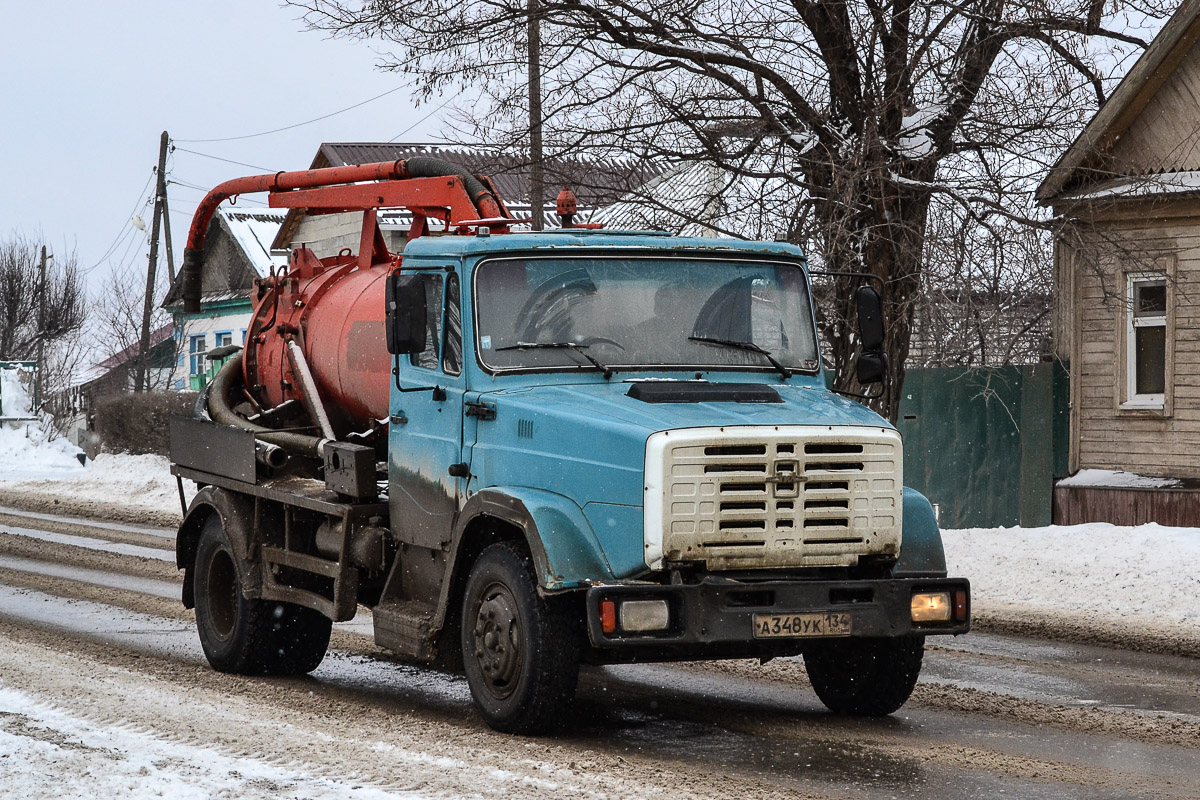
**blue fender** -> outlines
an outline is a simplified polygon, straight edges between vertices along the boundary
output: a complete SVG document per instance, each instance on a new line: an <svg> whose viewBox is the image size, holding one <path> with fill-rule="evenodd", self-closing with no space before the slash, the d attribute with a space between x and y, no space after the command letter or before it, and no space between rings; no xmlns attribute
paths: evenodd
<svg viewBox="0 0 1200 800"><path fill-rule="evenodd" d="M945 577L947 572L943 543L932 507L927 498L915 490L903 487L903 526L900 556L892 571L895 577Z"/></svg>
<svg viewBox="0 0 1200 800"><path fill-rule="evenodd" d="M580 507L570 498L548 491L526 487L501 487L488 488L473 496L464 509L468 517L476 516L472 511L498 516L518 525L523 531L535 564L540 586L551 591L585 586L594 581L614 581L614 576L595 533Z"/></svg>

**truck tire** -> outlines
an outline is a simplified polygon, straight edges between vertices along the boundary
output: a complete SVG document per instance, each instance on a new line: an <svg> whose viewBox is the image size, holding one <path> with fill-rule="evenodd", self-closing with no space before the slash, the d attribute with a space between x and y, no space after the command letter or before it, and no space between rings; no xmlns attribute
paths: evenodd
<svg viewBox="0 0 1200 800"><path fill-rule="evenodd" d="M543 732L553 727L573 701L579 671L579 630L570 608L559 599L541 597L537 591L536 573L524 543L506 542L486 547L472 567L464 593L461 641L464 669L476 707L490 727L503 732L529 734Z"/></svg>
<svg viewBox="0 0 1200 800"><path fill-rule="evenodd" d="M197 548L195 566L195 606L197 627L203 650L211 666L219 672L249 675L265 674L280 675L307 674L318 666L326 653L331 632L332 621L314 610L288 603L249 599L243 595L243 580L236 555L229 543L219 514L213 513L204 523Z"/></svg>
<svg viewBox="0 0 1200 800"><path fill-rule="evenodd" d="M923 657L924 636L911 636L896 638L869 638L824 642L805 651L804 660L807 672L813 687L821 701L834 713L852 716L886 716L898 710L909 698L918 678Z"/></svg>

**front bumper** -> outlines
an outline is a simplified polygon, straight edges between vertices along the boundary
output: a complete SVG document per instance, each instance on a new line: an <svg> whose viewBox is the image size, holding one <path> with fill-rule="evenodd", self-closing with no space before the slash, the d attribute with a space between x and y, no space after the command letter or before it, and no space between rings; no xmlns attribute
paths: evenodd
<svg viewBox="0 0 1200 800"><path fill-rule="evenodd" d="M866 580L786 580L746 582L710 576L695 584L616 584L591 587L586 596L589 639L595 648L612 652L627 651L630 655L643 650L646 655L675 653L681 657L711 653L752 655L802 651L806 643L843 637L816 635L759 638L755 636L756 616L761 626L763 615L827 614L849 615L851 638L967 633L970 627L970 603L969 580L957 578L917 578ZM665 631L626 633L619 629L605 634L601 618L601 605L604 601L667 600L671 623ZM962 611L948 622L914 623L911 618L912 595L925 592L950 592L953 598L958 591L965 592Z"/></svg>

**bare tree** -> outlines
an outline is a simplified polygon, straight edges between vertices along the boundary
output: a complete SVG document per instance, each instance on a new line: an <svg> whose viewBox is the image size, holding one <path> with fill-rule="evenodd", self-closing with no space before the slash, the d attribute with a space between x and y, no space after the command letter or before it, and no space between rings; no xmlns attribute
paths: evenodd
<svg viewBox="0 0 1200 800"><path fill-rule="evenodd" d="M713 165L732 180L772 183L775 205L764 209L782 234L805 245L817 267L872 275L883 283L891 378L877 407L895 419L931 235L930 216L942 207L1000 240L1007 221L1049 226L1027 199L1035 183L1104 98L1114 65L1147 45L1131 21L1164 18L1173 5L1161 0L1134 0L1114 8L1096 0L975 0L921 3L905 0L540 0L546 151ZM481 90L462 121L484 140L522 147L527 133L522 35L529 10L524 0L428 0L415 4L389 0L291 0L312 27L343 35L388 40L396 47L384 67L418 74L427 96L462 85ZM830 342L839 388L855 392L852 291L859 278L837 279ZM743 236L743 220L725 217L714 228Z"/></svg>
<svg viewBox="0 0 1200 800"><path fill-rule="evenodd" d="M42 385L41 411L50 416L50 425L45 429L51 438L67 434L75 420L86 411L86 401L79 389L77 382L95 355L90 348L90 338L85 327L57 340L46 350L44 363L40 365Z"/></svg>
<svg viewBox="0 0 1200 800"><path fill-rule="evenodd" d="M135 269L127 267L114 271L95 300L94 316L99 340L105 343L103 349L108 356L120 356L130 376L135 375L139 356L145 285L144 274ZM151 333L158 331L172 322L170 314L160 306L167 289L165 279L159 281L156 289L150 323ZM145 391L150 392L168 390L170 378L169 370L157 370L147 369ZM145 358L151 358L154 351L153 345ZM120 385L119 390L126 390L131 387Z"/></svg>
<svg viewBox="0 0 1200 800"><path fill-rule="evenodd" d="M80 331L86 318L83 287L75 252L59 253L47 261L45 287L41 283L40 268L42 241L16 232L0 242L0 360L34 360L40 343L51 344ZM44 322L40 331L38 325L38 310L44 294L45 308Z"/></svg>

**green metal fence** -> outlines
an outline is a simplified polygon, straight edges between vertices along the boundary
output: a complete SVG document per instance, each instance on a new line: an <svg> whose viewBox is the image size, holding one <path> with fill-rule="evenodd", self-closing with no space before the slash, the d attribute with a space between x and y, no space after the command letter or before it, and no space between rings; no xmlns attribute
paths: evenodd
<svg viewBox="0 0 1200 800"><path fill-rule="evenodd" d="M1043 526L1051 523L1053 483L1067 473L1068 417L1068 375L1062 365L1050 363L1018 367L913 369L906 372L899 428L905 439L905 484L919 490L939 506L942 527Z"/></svg>

